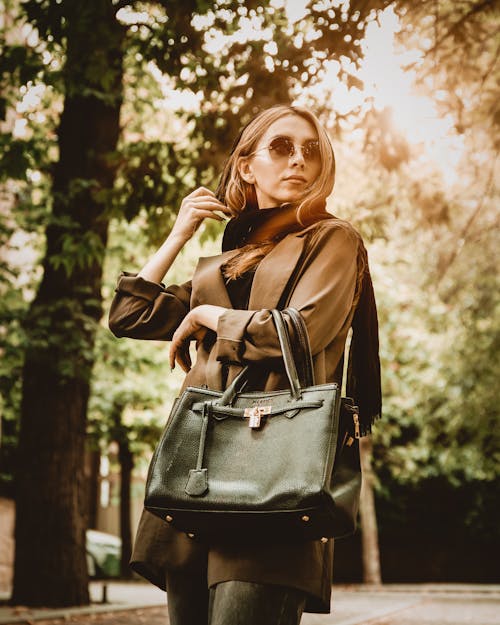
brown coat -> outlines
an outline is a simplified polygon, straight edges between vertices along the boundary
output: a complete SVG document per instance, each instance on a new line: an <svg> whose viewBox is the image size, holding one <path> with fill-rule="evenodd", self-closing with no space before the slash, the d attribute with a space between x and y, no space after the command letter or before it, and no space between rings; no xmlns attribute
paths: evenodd
<svg viewBox="0 0 500 625"><path fill-rule="evenodd" d="M261 262L256 271L251 290L248 310L233 310L221 272L221 266L231 252L200 259L192 281L180 286L165 287L128 274L121 275L110 313L109 324L115 335L135 338L169 340L188 310L200 304L218 305L229 309L219 319L217 335L211 332L198 348L196 363L186 377L183 387L205 385L219 390L223 387L224 365L229 363L228 384L240 368L242 362L250 363L281 355L270 310L276 307L308 239L305 235L315 229L313 253L298 280L289 301L304 317L310 336L316 383L340 382L345 340L352 320L358 274L358 253L361 241L355 230L344 222L332 218L286 236ZM166 570L199 570L208 567L208 585L229 580L237 580L284 585L302 589L309 594L308 611L329 612L333 558L333 540L324 545L320 541L258 548L245 546L203 545L191 540L148 512L143 512L131 562L133 569L164 590ZM266 391L287 388L288 383L283 371L270 371L265 384Z"/></svg>

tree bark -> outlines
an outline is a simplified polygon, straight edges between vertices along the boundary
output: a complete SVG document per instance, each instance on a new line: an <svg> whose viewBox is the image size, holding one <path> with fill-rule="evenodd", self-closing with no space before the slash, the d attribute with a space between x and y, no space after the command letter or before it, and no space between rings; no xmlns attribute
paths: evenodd
<svg viewBox="0 0 500 625"><path fill-rule="evenodd" d="M97 529L99 504L100 500L100 471L101 453L99 449L87 449L87 472L86 476L88 497L88 518L87 527L90 529Z"/></svg>
<svg viewBox="0 0 500 625"><path fill-rule="evenodd" d="M87 500L84 485L84 449L86 433L86 416L95 332L101 313L101 294L102 266L107 237L108 219L104 197L113 184L115 172L111 154L116 150L122 97L123 28L115 18L115 8L109 0L76 0L62 5L55 13L50 6L44 18L54 20L62 10L65 18L60 24L48 24L60 34L61 23L66 44L66 61L63 73L65 97L58 133L59 160L54 168L52 191L53 205L52 218L46 230L46 251L43 264L43 277L26 322L27 347L23 375L23 392L16 478L16 540L13 603L31 606L61 606L89 604L85 546L85 534L87 526Z"/></svg>
<svg viewBox="0 0 500 625"><path fill-rule="evenodd" d="M119 451L118 455L119 459L121 476L120 489L120 532L122 544L120 572L122 578L132 578L132 573L129 564L132 551L131 509L131 483L132 473L134 466L134 458L129 446L128 436L123 436L119 442Z"/></svg>
<svg viewBox="0 0 500 625"><path fill-rule="evenodd" d="M371 461L372 453L372 441L370 436L360 438L360 445L361 463L363 479L361 492L360 505L360 511L362 535L363 573L363 581L367 584L381 584L381 574L377 522L373 488L374 478Z"/></svg>
<svg viewBox="0 0 500 625"><path fill-rule="evenodd" d="M113 440L117 442L118 446L118 459L120 467L120 535L122 544L120 568L120 576L123 578L129 578L133 575L129 565L132 550L131 511L131 478L134 465L134 458L130 448L129 437L129 429L123 424L122 419L123 412L126 404L119 401L114 403L111 416L113 425L112 429L110 433Z"/></svg>

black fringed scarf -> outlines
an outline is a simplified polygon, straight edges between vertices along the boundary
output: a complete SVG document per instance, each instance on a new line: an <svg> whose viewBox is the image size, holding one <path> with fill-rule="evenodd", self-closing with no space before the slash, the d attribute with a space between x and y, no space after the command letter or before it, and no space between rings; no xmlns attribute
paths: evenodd
<svg viewBox="0 0 500 625"><path fill-rule="evenodd" d="M352 337L349 352L346 391L347 395L354 399L359 408L360 427L362 436L371 433L371 428L375 420L381 418L382 410L381 376L379 354L378 319L374 292L371 277L369 270L366 249L361 241L359 253L364 256L364 269L361 277L360 294L352 321Z"/></svg>
<svg viewBox="0 0 500 625"><path fill-rule="evenodd" d="M360 240L358 263L359 261L364 269L361 278L360 293L352 323L352 337L349 352L349 360L347 374L347 395L353 398L359 409L361 436L371 433L372 422L381 417L381 406L382 402L379 351L378 324L377 310L372 282L368 266L366 249ZM256 228L261 226L279 212L289 208L285 206L261 210L246 211L228 222L223 236L222 251L240 248L245 245L250 235ZM317 219L335 218L330 214L324 211ZM283 234L304 228L298 224Z"/></svg>

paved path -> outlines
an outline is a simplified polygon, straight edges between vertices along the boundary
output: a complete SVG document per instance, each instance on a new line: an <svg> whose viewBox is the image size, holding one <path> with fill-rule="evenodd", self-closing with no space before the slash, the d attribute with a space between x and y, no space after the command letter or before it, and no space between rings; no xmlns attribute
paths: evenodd
<svg viewBox="0 0 500 625"><path fill-rule="evenodd" d="M387 585L376 589L360 586L334 587L332 598L332 613L328 615L305 614L300 625L500 625L500 586L464 585ZM169 625L165 601L165 594L149 585L138 583L111 583L108 588L108 599L114 602L109 605L94 604L89 608L79 608L58 611L42 610L30 611L20 608L0 607L0 624L17 623L44 625L60 625L64 624L86 625ZM91 584L91 592L95 600L100 599L99 585Z"/></svg>
<svg viewBox="0 0 500 625"><path fill-rule="evenodd" d="M414 587L397 590L383 587L379 590L371 591L367 589L334 589L332 596L332 613L328 615L304 615L300 625L473 625L500 625L500 588L495 592L482 592L477 589L455 589L451 592L444 589L425 587L421 589Z"/></svg>

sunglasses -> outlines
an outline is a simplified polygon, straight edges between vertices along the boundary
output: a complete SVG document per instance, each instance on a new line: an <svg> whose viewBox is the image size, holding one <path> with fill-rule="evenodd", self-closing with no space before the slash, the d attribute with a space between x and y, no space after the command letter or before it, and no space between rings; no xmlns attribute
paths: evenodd
<svg viewBox="0 0 500 625"><path fill-rule="evenodd" d="M284 136L277 136L268 145L254 151L250 156L263 149L268 149L271 156L276 160L293 157L296 152L297 148L299 148L305 161L312 162L319 161L320 157L319 142L316 140L307 140L302 146L298 146L292 141L290 137Z"/></svg>

